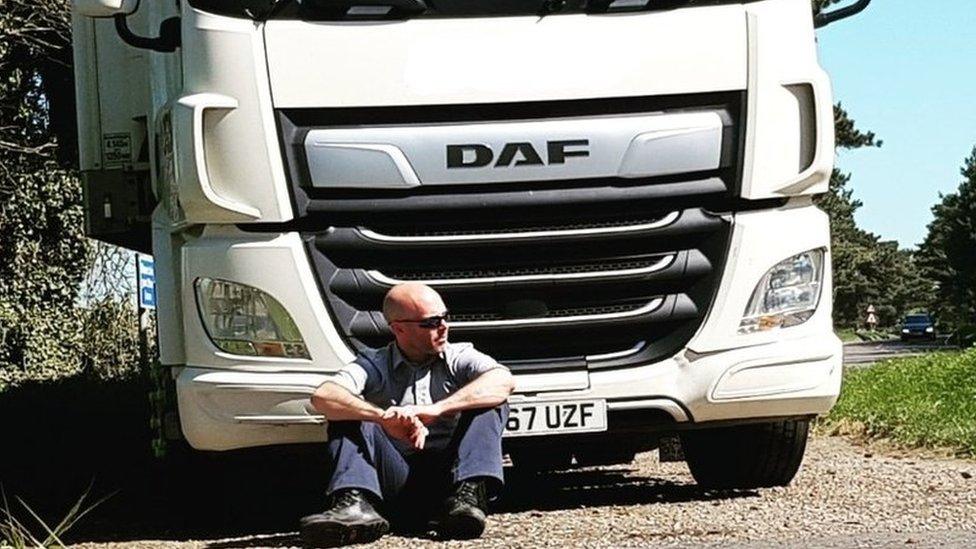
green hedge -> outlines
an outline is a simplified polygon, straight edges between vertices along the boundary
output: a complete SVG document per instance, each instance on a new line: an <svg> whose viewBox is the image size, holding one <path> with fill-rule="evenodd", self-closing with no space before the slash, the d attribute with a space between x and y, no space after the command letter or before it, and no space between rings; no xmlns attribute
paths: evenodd
<svg viewBox="0 0 976 549"><path fill-rule="evenodd" d="M40 307L18 310L0 302L0 390L29 381L49 381L80 374L97 379L109 379L136 373L139 367L138 325L133 306L126 302L106 300L86 306Z"/></svg>

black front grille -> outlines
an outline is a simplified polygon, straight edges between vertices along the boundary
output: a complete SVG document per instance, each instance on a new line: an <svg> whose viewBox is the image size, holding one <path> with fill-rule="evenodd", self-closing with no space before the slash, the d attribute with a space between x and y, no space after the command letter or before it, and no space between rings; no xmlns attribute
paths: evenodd
<svg viewBox="0 0 976 549"><path fill-rule="evenodd" d="M398 281L427 281L442 294L452 314L452 340L470 342L515 368L535 370L588 367L612 367L658 359L681 348L697 328L709 306L726 251L730 223L724 217L711 214L700 208L687 208L669 216L666 211L658 218L671 220L666 225L627 225L610 232L554 231L525 239L492 230L483 238L468 238L463 217L454 220L463 239L410 237L406 239L367 227L334 227L305 235L325 296L343 334L357 347L383 345L391 336L380 311L384 293ZM626 211L618 213L622 219L635 219Z"/></svg>
<svg viewBox="0 0 976 549"><path fill-rule="evenodd" d="M729 237L741 167L744 93L493 105L462 105L434 107L296 110L279 111L279 124L298 220L287 227L269 227L265 230L300 230L304 237L325 299L341 334L355 348L385 345L392 337L381 313L382 296L399 281L425 281L439 290L452 314L452 341L469 341L518 371L620 367L659 360L681 350L698 328L710 306L727 253ZM366 124L397 124L531 119L640 112L665 112L717 108L728 115L719 170L647 178L609 178L490 184L421 186L409 189L313 189L302 145L307 132L318 127Z"/></svg>

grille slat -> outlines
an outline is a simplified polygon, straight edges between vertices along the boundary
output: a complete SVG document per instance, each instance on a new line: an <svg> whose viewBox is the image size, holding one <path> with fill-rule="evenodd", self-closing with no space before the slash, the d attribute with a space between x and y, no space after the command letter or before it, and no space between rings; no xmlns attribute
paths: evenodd
<svg viewBox="0 0 976 549"><path fill-rule="evenodd" d="M444 228L421 231L414 229L391 227L377 227L377 233L395 237L412 237L416 238L435 237L480 236L491 234L512 235L539 232L549 232L586 231L600 229L615 229L659 224L668 220L671 214L658 217L639 219L619 219L597 220L556 224L547 224L525 225L508 227L486 226L479 228L474 227L461 229L455 228Z"/></svg>
<svg viewBox="0 0 976 549"><path fill-rule="evenodd" d="M559 234L526 238L493 238L484 240L382 241L371 238L356 228L335 227L314 237L315 247L330 258L338 267L369 269L382 271L411 269L415 266L422 266L425 270L437 266L444 270L490 267L494 268L530 265L541 260L557 264L576 262L618 260L635 256L665 253L683 249L694 249L701 238L722 228L725 223L720 217L710 215L699 209L689 209L681 212L670 224L653 228L621 232L606 232Z"/></svg>
<svg viewBox="0 0 976 549"><path fill-rule="evenodd" d="M676 255L672 254L645 260L631 260L579 263L567 265L533 265L521 267L491 268L471 270L423 271L409 271L386 273L371 270L368 276L382 283L396 283L412 281L419 281L435 286L442 286L454 284L468 284L489 281L496 282L542 280L559 280L618 277L656 272L666 268L675 260Z"/></svg>
<svg viewBox="0 0 976 549"><path fill-rule="evenodd" d="M713 272L712 262L700 251L695 249L639 260L608 260L604 263L594 261L566 266L556 265L534 265L510 269L504 268L488 268L468 271L426 270L416 268L408 272L400 273L410 276L390 277L379 271L356 269L339 269L332 275L328 290L350 305L368 309L380 301L389 288L401 281L421 281L435 288L452 302L476 302L485 291L533 292L541 289L554 298L561 294L596 296L610 300L637 295L648 296L666 294L688 286ZM447 278L462 275L472 275L466 278Z"/></svg>
<svg viewBox="0 0 976 549"><path fill-rule="evenodd" d="M529 317L522 319L511 319L500 313L461 313L452 315L451 323L454 328L459 329L470 327L471 323L486 322L525 322L544 323L572 318L585 317L591 318L610 315L622 315L639 311L643 308L652 308L660 303L657 302L645 303L613 304L578 307L567 307L559 309L549 310L543 315Z"/></svg>

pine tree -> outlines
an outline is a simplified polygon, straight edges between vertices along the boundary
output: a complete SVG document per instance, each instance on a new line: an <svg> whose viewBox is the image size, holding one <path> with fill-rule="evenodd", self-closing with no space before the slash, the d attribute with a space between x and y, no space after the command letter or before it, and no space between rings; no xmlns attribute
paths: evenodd
<svg viewBox="0 0 976 549"><path fill-rule="evenodd" d="M956 192L940 196L941 201L932 208L934 219L928 226L928 235L920 247L920 261L928 277L937 284L936 299L933 305L938 312L941 320L953 326L976 324L976 146L965 160L961 172L963 179Z"/></svg>

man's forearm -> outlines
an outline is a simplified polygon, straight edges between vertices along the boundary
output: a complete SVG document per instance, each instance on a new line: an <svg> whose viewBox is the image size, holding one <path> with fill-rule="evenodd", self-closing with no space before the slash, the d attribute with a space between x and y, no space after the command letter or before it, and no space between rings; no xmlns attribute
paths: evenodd
<svg viewBox="0 0 976 549"><path fill-rule="evenodd" d="M376 406L353 394L340 385L330 382L326 382L315 391L311 398L312 406L330 421L366 421L379 422L383 415L384 411Z"/></svg>
<svg viewBox="0 0 976 549"><path fill-rule="evenodd" d="M441 413L450 415L464 410L495 407L505 402L514 389L514 378L508 370L503 368L498 368L485 372L451 395L437 403Z"/></svg>

